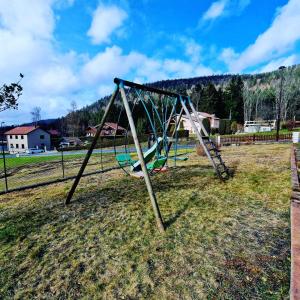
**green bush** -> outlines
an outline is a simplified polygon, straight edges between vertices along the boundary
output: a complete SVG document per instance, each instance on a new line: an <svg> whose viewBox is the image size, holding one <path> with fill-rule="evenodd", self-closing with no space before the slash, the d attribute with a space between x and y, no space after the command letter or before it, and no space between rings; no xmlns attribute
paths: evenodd
<svg viewBox="0 0 300 300"><path fill-rule="evenodd" d="M220 119L219 130L219 134L222 135L231 134L231 120L227 119Z"/></svg>
<svg viewBox="0 0 300 300"><path fill-rule="evenodd" d="M281 125L281 129L287 129L287 122L282 122Z"/></svg>
<svg viewBox="0 0 300 300"><path fill-rule="evenodd" d="M232 133L236 133L238 128L238 125L236 121L234 121L232 122L230 128L231 126L231 131Z"/></svg>
<svg viewBox="0 0 300 300"><path fill-rule="evenodd" d="M210 121L207 119L203 119L203 125L209 135L210 135L211 131ZM203 132L201 131L202 136L203 134Z"/></svg>
<svg viewBox="0 0 300 300"><path fill-rule="evenodd" d="M290 131L292 131L295 127L295 122L291 120L290 120L286 122L286 128Z"/></svg>

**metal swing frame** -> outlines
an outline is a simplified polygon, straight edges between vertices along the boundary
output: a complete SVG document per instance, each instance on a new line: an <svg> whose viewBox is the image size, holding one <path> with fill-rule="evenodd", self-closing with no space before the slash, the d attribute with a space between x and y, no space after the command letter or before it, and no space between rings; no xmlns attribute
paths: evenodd
<svg viewBox="0 0 300 300"><path fill-rule="evenodd" d="M114 80L116 87L107 105L103 116L93 140L87 152L83 162L75 179L66 199L66 204L70 203L74 193L87 165L90 158L99 138L107 118L108 114L114 103L118 95L120 94L122 99L137 153L140 161L145 182L153 209L159 231L163 232L165 228L163 220L150 178L150 175L145 162L142 149L138 137L134 121L125 90L125 86L139 90L150 92L175 98L181 103L181 110L179 115L179 119L174 129L171 137L174 138L179 126L183 112L188 116L199 141L203 148L218 176L221 178L216 164L205 144L201 131L203 132L205 138L209 138L208 134L202 123L189 97L185 97L173 92L162 90L128 81L116 78ZM189 111L188 106L189 106L200 125L200 131L197 127ZM167 152L169 152L172 145L172 141L170 141L167 146ZM167 129L170 124L171 118L167 121ZM171 117L174 112L175 105L172 110Z"/></svg>

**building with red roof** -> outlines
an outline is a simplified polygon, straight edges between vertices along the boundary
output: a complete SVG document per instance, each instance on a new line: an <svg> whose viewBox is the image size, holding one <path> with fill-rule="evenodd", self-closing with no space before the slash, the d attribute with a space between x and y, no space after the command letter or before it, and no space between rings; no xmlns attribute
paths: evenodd
<svg viewBox="0 0 300 300"><path fill-rule="evenodd" d="M125 135L127 130L116 123L108 122L106 122L100 134L102 136L111 136L116 134L117 135ZM89 137L94 137L97 131L97 128L100 126L98 125L94 126L89 126L86 130L86 136Z"/></svg>
<svg viewBox="0 0 300 300"><path fill-rule="evenodd" d="M8 149L10 153L20 153L28 151L30 149L37 149L50 150L51 146L50 134L44 130L39 127L31 126L19 126L21 127L16 127L5 132L7 140Z"/></svg>

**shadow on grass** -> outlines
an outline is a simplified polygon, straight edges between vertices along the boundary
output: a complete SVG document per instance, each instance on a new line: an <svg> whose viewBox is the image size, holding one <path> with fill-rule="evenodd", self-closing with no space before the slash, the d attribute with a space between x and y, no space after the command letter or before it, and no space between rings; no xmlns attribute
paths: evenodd
<svg viewBox="0 0 300 300"><path fill-rule="evenodd" d="M176 212L173 216L166 221L165 220L164 224L166 228L166 229L170 227L176 222L178 218L180 218L181 215L187 210L189 206L189 202L186 202L181 209Z"/></svg>
<svg viewBox="0 0 300 300"><path fill-rule="evenodd" d="M12 243L18 239L25 239L27 235L32 234L39 231L42 226L51 223L58 227L65 226L64 222L72 222L75 217L75 212L80 213L82 218L88 218L89 214L97 207L106 207L118 203L123 203L135 201L146 203L148 200L148 193L143 180L138 180L131 177L122 177L124 178L113 179L105 183L101 188L95 187L91 190L79 186L76 197L74 197L70 205L66 206L64 204L65 198L63 194L61 198L56 200L52 199L47 199L38 200L35 205L28 207L23 207L12 212L7 216L0 217L0 243ZM210 183L216 182L212 177L213 172L211 166L203 166L193 165L191 166L184 166L173 169L167 174L162 174L152 178L155 191L166 192L176 189L176 191L184 190L190 187L191 188L198 184L197 187L202 189ZM189 199L166 223L167 228L175 223L178 218L189 208ZM191 177L203 176L204 180L202 182L188 181ZM211 173L206 172L210 169ZM63 215L64 221L61 220Z"/></svg>

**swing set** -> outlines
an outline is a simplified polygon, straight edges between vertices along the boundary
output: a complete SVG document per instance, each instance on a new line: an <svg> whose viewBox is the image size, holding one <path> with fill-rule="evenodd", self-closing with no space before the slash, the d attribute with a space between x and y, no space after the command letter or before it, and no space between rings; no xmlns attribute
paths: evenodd
<svg viewBox="0 0 300 300"><path fill-rule="evenodd" d="M184 156L178 155L178 130L183 113L188 117L195 132L198 140L214 169L216 174L221 180L225 180L230 177L230 173L222 159L220 153L214 143L210 138L199 117L189 97L172 92L158 89L117 78L114 78L115 89L107 105L103 116L96 133L79 171L69 192L65 204L69 204L100 136L101 131L110 112L114 103L118 103L123 104L118 117L118 127L122 116L126 116L128 123L122 151L118 151L116 146L114 146L115 157L120 167L125 173L138 178L144 178L159 230L164 231L165 229L163 221L152 185L150 177L158 173L166 171L169 158L173 159L176 165L177 160L186 161L188 158L185 153ZM148 142L148 147L146 147L145 142L139 140L137 128L136 124L138 120L143 118L145 116L149 125L152 138L151 140L152 144ZM134 154L130 148L129 139L132 138L135 146ZM173 145L175 155L170 156L170 151ZM195 123L195 119L200 126L200 130ZM170 125L173 120L173 126ZM116 135L114 139L116 142Z"/></svg>

